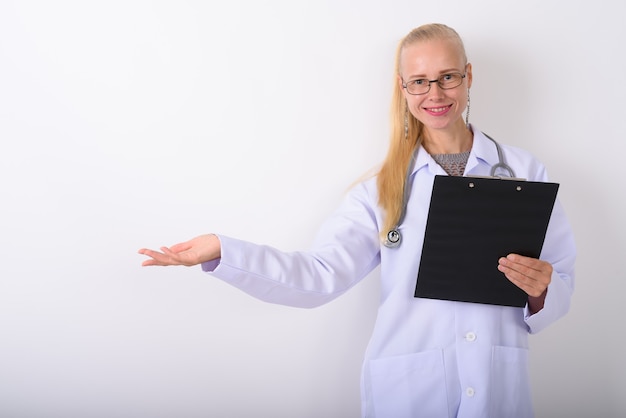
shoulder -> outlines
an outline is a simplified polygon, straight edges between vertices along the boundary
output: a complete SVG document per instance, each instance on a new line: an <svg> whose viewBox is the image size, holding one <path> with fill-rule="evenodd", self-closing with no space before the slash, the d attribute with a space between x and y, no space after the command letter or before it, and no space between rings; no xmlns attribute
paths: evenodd
<svg viewBox="0 0 626 418"><path fill-rule="evenodd" d="M508 164L515 168L518 177L523 177L533 181L548 181L544 163L540 160L529 150L519 147L506 144L502 144L503 151Z"/></svg>
<svg viewBox="0 0 626 418"><path fill-rule="evenodd" d="M347 190L339 209L340 212L347 213L367 213L369 217L375 218L379 216L378 194L377 177L375 176L362 179L355 183Z"/></svg>
<svg viewBox="0 0 626 418"><path fill-rule="evenodd" d="M505 143L501 143L502 148L504 149L507 155L511 155L516 157L516 158L525 160L530 161L539 161L533 153L527 149L512 145Z"/></svg>
<svg viewBox="0 0 626 418"><path fill-rule="evenodd" d="M356 183L349 189L348 193L348 197L354 199L375 203L378 199L378 195L377 176L372 176L365 179L361 180Z"/></svg>
<svg viewBox="0 0 626 418"><path fill-rule="evenodd" d="M479 157L491 165L497 164L499 160L497 149L493 141L496 141L502 152L504 161L507 164L515 171L516 177L522 177L529 180L540 181L546 181L545 166L532 152L524 148L508 144L504 141L500 141L495 138L490 137L477 129L475 129L475 144Z"/></svg>

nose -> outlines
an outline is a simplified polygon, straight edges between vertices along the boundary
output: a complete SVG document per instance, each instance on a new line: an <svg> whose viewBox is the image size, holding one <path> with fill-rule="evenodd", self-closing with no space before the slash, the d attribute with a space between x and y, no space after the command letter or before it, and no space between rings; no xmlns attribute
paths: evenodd
<svg viewBox="0 0 626 418"><path fill-rule="evenodd" d="M440 86L438 82L438 80L431 80L433 81L429 81L429 88L428 95L430 96L441 97L443 94L443 90Z"/></svg>

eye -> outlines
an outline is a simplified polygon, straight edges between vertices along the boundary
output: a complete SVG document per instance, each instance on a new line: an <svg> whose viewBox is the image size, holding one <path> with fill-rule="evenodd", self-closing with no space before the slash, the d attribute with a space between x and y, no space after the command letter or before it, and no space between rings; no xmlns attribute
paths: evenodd
<svg viewBox="0 0 626 418"><path fill-rule="evenodd" d="M456 78L455 75L456 74L445 74L441 76L440 79L445 82L448 81L454 80Z"/></svg>
<svg viewBox="0 0 626 418"><path fill-rule="evenodd" d="M410 80L407 84L407 85L411 84L412 85L421 86L428 83L429 82L425 79L417 79L413 80Z"/></svg>

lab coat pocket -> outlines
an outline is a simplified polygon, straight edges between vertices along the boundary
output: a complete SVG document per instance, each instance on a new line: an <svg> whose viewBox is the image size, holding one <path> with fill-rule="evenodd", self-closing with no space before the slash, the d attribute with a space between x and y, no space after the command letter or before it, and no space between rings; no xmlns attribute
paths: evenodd
<svg viewBox="0 0 626 418"><path fill-rule="evenodd" d="M493 349L492 363L490 416L501 418L528 418L533 417L533 413L528 368L528 349L524 348L496 346Z"/></svg>
<svg viewBox="0 0 626 418"><path fill-rule="evenodd" d="M424 352L406 355L370 360L369 365L369 370L374 409L376 418L433 417L447 417L448 413L443 354L441 350L433 350Z"/></svg>

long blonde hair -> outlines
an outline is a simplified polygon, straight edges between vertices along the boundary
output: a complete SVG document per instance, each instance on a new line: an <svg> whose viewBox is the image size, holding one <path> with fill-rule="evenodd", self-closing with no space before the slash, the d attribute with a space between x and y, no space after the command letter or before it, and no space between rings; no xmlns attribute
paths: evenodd
<svg viewBox="0 0 626 418"><path fill-rule="evenodd" d="M403 198L406 172L416 149L420 147L422 140L423 125L410 113L400 84L396 78L400 75L401 55L403 50L408 46L421 41L448 39L458 43L463 54L463 59L467 62L465 51L462 40L455 30L445 25L436 23L419 26L407 34L400 42L396 50L395 68L390 116L390 143L387 155L380 170L377 174L378 202L384 213L383 226L380 233L381 241L386 238L387 232L395 228L399 222L403 207ZM405 117L409 130L405 132Z"/></svg>

